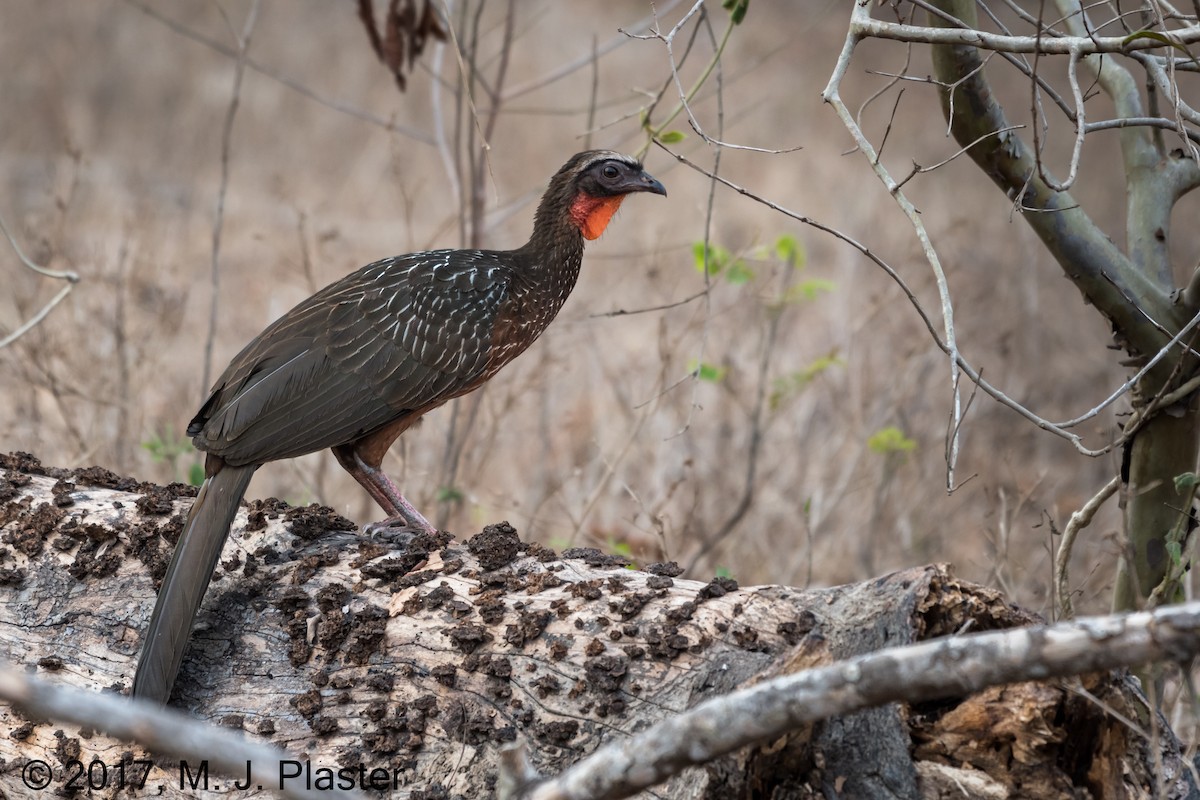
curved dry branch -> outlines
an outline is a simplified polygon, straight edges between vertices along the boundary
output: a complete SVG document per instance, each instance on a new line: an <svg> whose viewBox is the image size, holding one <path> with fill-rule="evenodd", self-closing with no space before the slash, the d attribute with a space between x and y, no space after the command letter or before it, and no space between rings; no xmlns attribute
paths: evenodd
<svg viewBox="0 0 1200 800"><path fill-rule="evenodd" d="M1118 490L1120 482L1118 477L1114 477L1079 509L1072 513L1064 530L1055 555L1054 570L1054 581L1057 597L1059 612L1063 619L1072 619L1074 615L1069 576L1069 563L1075 540L1080 532L1088 526L1100 508Z"/></svg>
<svg viewBox="0 0 1200 800"><path fill-rule="evenodd" d="M65 285L36 313L10 333L0 338L0 349L10 345L41 322L73 289L80 280L80 276L73 271L60 271L47 268L37 264L27 257L9 231L2 216L0 216L0 228L18 258L25 267L43 276L67 281Z"/></svg>
<svg viewBox="0 0 1200 800"><path fill-rule="evenodd" d="M953 308L948 283L939 259L917 210L900 189L900 184L892 178L881 162L875 149L859 127L852 112L840 97L840 84L845 75L855 48L863 36L859 26L870 24L869 6L856 3L854 7L851 29L829 82L822 94L823 99L832 106L877 175L910 222L934 274L940 301L945 335L944 348L950 357L949 371L952 405L946 446L947 488L952 491L956 487L955 470L960 444L963 414L963 404L959 386L961 357L958 349L953 318Z"/></svg>

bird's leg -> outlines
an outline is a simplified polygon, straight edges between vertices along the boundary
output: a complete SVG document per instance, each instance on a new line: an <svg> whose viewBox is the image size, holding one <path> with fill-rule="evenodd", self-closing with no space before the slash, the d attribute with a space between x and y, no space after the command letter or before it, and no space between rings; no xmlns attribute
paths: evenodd
<svg viewBox="0 0 1200 800"><path fill-rule="evenodd" d="M363 487L388 515L387 519L369 526L374 529L393 527L398 527L397 523L414 530L436 534L436 529L411 503L404 498L395 483L377 466L373 466L363 459L356 448L351 445L332 448L334 455L345 470Z"/></svg>

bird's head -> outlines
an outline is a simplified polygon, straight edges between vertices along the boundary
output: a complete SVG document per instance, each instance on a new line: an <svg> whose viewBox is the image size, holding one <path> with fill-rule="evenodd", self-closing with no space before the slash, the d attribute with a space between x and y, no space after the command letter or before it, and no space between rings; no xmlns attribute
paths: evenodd
<svg viewBox="0 0 1200 800"><path fill-rule="evenodd" d="M589 240L599 238L626 195L636 192L649 192L666 196L667 192L660 182L644 171L640 162L635 158L612 151L594 150L576 154L553 177L538 213L539 219L554 214L565 215L567 221Z"/></svg>

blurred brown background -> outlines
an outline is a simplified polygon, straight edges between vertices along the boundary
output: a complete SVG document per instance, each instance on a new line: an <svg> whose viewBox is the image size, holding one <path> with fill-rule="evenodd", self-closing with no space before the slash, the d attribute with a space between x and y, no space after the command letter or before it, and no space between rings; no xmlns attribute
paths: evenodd
<svg viewBox="0 0 1200 800"><path fill-rule="evenodd" d="M690 563L702 542L712 546L693 574L729 573L744 583L833 584L927 561L952 561L962 576L1004 588L1020 603L1049 613L1053 529L1116 472L1116 456L1090 460L980 395L967 415L956 493L946 494L944 449L950 401L948 364L899 290L878 268L837 240L724 188L713 196L712 242L742 257L753 276L716 275L706 289L692 250L704 237L710 183L653 146L645 161L671 195L631 198L603 238L590 245L577 291L545 337L478 395L430 414L384 463L417 506L460 536L507 518L528 538ZM0 212L34 261L82 274L80 287L36 329L0 354L0 450L27 450L53 466L99 464L152 481L183 479L196 459L182 432L203 398L214 212L221 175L221 129L231 101L236 61L205 41L233 51L250 3L195 0L141 6L125 0L10 2L0 12ZM232 131L213 373L269 322L323 284L383 255L462 244L461 204L447 162L469 127L453 48L430 41L402 93L370 48L354 2L263 0ZM820 96L842 44L849 10L833 0L808 4L755 2L721 56L722 109L711 77L692 106L700 122L725 140L789 153L722 152L721 174L758 194L867 244L904 275L936 318L936 292L914 234ZM1086 306L1006 201L972 165L961 160L908 183L950 276L963 354L1007 393L1052 420L1072 417L1092 407L1122 381L1102 320ZM590 2L516 2L512 44L487 158L485 248L521 245L545 181L569 155L590 145L634 152L645 142L638 115L670 77L667 50L659 40L627 38L652 12L644 1ZM380 513L326 453L262 468L248 494L327 504L361 523ZM883 160L898 176L954 153L930 86L908 85L888 134ZM1105 509L1076 549L1073 572L1082 611L1104 610L1117 548L1114 506ZM0 332L12 331L60 287L23 269L6 245L0 263ZM1081 197L1120 239L1121 175L1104 175L1115 150L1102 134L1089 138ZM903 47L871 42L858 53L843 93L856 106L905 63ZM458 37L477 43L477 65L491 81L502 58L505 3L489 2ZM877 145L889 123L895 93L867 107L862 122ZM714 154L679 118L670 126L689 135L673 148L709 168ZM714 51L703 28L680 74L689 87ZM769 250L786 234L803 245L803 266L792 273ZM1050 163L1064 169L1070 129L1051 130ZM1085 426L1094 447L1112 436L1113 409ZM871 437L890 427L914 444L886 451ZM688 4L658 4L666 31ZM671 88L651 116L657 125L678 101ZM727 19L718 2L707 4L718 37ZM740 516L755 436L754 488ZM1014 81L1011 100L1027 110L1029 92ZM373 122L304 94L373 114ZM714 381L687 378L700 362ZM917 49L910 73L926 74Z"/></svg>

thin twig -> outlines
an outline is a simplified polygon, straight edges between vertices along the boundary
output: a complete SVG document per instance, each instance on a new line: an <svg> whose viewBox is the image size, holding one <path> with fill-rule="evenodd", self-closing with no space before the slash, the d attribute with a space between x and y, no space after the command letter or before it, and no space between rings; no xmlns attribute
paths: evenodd
<svg viewBox="0 0 1200 800"><path fill-rule="evenodd" d="M9 334L0 339L0 348L4 348L14 342L42 321L73 289L76 284L80 282L80 277L75 271L57 271L37 264L27 257L7 227L2 215L0 215L0 228L21 263L29 269L43 276L66 281L65 285L35 314Z"/></svg>
<svg viewBox="0 0 1200 800"><path fill-rule="evenodd" d="M973 147L991 137L1000 135L1015 130L1024 129L1024 125L1019 124L1005 127L982 135L972 142L964 146L948 157L930 166L922 166L915 163L911 173L897 183L897 188L901 187L917 175L931 172L948 164L966 153Z"/></svg>
<svg viewBox="0 0 1200 800"><path fill-rule="evenodd" d="M237 39L237 54L232 91L222 130L221 147L221 171L212 234L212 250L210 272L210 285L211 295L208 329L205 342L201 388L205 390L209 389L212 372L213 353L218 323L220 300L219 290L220 280L220 254L226 196L229 180L232 128L240 101L241 86L246 64L248 50L260 8L260 0L253 0L245 20L241 34Z"/></svg>
<svg viewBox="0 0 1200 800"><path fill-rule="evenodd" d="M1120 484L1119 476L1115 476L1079 509L1072 514L1062 533L1062 538L1056 551L1054 563L1054 584L1056 588L1060 617L1064 619L1074 619L1074 613L1069 582L1069 561L1076 538L1080 532L1088 526L1103 503L1115 493Z"/></svg>
<svg viewBox="0 0 1200 800"><path fill-rule="evenodd" d="M612 311L590 314L588 318L611 317L635 315L660 311L667 310L686 305L697 299L707 295L708 289L704 289L689 296L683 299L660 305L626 310L627 309L617 309Z"/></svg>

